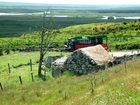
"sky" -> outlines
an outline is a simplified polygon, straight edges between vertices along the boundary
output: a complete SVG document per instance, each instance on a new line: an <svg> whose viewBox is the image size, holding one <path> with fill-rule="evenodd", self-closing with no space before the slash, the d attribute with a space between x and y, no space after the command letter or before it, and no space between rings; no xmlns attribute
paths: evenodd
<svg viewBox="0 0 140 105"><path fill-rule="evenodd" d="M55 4L85 4L100 5L119 5L122 4L120 5L127 4L125 5L130 4L137 4L138 5L139 4L140 6L140 0L0 0L0 1L9 2L20 2L35 3L40 3Z"/></svg>

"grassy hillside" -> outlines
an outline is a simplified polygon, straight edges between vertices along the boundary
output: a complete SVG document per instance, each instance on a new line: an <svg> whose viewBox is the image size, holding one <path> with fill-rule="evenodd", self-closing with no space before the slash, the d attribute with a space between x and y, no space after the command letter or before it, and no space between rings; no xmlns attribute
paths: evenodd
<svg viewBox="0 0 140 105"><path fill-rule="evenodd" d="M0 104L3 105L10 105L8 104L17 105L69 105L139 105L140 103L140 92L139 88L140 80L140 73L139 68L140 70L140 64L139 66L140 60L134 60L130 62L127 62L127 65L126 70L124 64L116 66L112 68L109 68L103 71L100 71L96 73L88 74L90 75L77 76L72 73L66 72L60 77L56 79L52 79L42 82L44 81L38 81L31 83L27 82L22 85L18 84L13 84L8 86L8 88L5 84L4 92L0 90ZM10 76L16 73L14 71L13 74L8 75ZM11 77L11 81L15 79Z"/></svg>
<svg viewBox="0 0 140 105"><path fill-rule="evenodd" d="M140 21L134 21L132 22L114 23L99 23L80 25L72 26L58 30L55 38L52 44L51 45L52 48L59 49L63 49L64 43L67 42L67 39L73 37L78 36L93 35L97 35L106 34L108 37L108 42L110 46L110 49L138 49L140 44ZM35 33L30 33L22 35L21 37L9 38L0 38L0 48L3 48L3 50L7 49L16 50L23 49L32 48L32 49L38 46L39 40L39 33L37 32L33 32Z"/></svg>
<svg viewBox="0 0 140 105"><path fill-rule="evenodd" d="M131 22L125 23L127 22L121 23L100 23L94 24L80 25L68 27L61 30L62 35L57 37L56 40L61 39L61 41L67 40L67 38L72 37L78 36L91 35L99 35L106 34L108 37L108 42L110 45L110 47L114 47L116 48L117 46L121 46L122 49L134 49L138 48L140 43L139 44L140 40L140 22L138 21L133 21L135 22ZM138 37L135 37L136 36Z"/></svg>

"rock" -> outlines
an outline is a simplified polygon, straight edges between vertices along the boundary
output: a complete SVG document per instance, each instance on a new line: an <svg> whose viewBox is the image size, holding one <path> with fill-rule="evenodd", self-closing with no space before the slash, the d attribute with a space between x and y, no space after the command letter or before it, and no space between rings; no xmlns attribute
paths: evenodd
<svg viewBox="0 0 140 105"><path fill-rule="evenodd" d="M49 68L51 68L52 62L53 62L57 59L63 56L48 56L48 57L44 59L44 65Z"/></svg>
<svg viewBox="0 0 140 105"><path fill-rule="evenodd" d="M66 62L67 57L65 56L60 58L59 58L53 62L52 63L51 70L52 68L52 75L53 77L57 77L61 75L65 69L64 64L65 60Z"/></svg>

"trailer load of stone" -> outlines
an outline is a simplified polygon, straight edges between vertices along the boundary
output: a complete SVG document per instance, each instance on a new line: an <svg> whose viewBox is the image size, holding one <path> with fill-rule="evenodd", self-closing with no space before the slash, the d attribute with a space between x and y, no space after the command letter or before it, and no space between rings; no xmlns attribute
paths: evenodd
<svg viewBox="0 0 140 105"><path fill-rule="evenodd" d="M103 67L107 64L111 62L113 62L113 58L101 45L97 45L97 46L88 47L79 49L75 51L68 57L64 63L64 66L66 70L68 70L73 71L79 74L86 74L93 71L96 71L102 68Z"/></svg>

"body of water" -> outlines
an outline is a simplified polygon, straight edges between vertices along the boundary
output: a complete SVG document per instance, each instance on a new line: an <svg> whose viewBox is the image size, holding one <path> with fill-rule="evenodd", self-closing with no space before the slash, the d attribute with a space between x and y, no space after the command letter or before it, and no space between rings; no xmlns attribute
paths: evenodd
<svg viewBox="0 0 140 105"><path fill-rule="evenodd" d="M37 13L0 13L0 16L14 16L27 15L43 15L43 12L39 12ZM49 16L52 17L70 17L72 16L64 15L48 15L49 18ZM49 14L51 13L46 13Z"/></svg>
<svg viewBox="0 0 140 105"><path fill-rule="evenodd" d="M140 16L135 16L123 17L111 16L104 16L101 18L99 19L108 20L109 18L116 19L114 20L119 19L135 19L133 20L138 19L140 19Z"/></svg>
<svg viewBox="0 0 140 105"><path fill-rule="evenodd" d="M8 15L6 16L11 15L34 15L39 14L43 14L43 12L39 12L37 13L0 13L0 16L5 16Z"/></svg>

